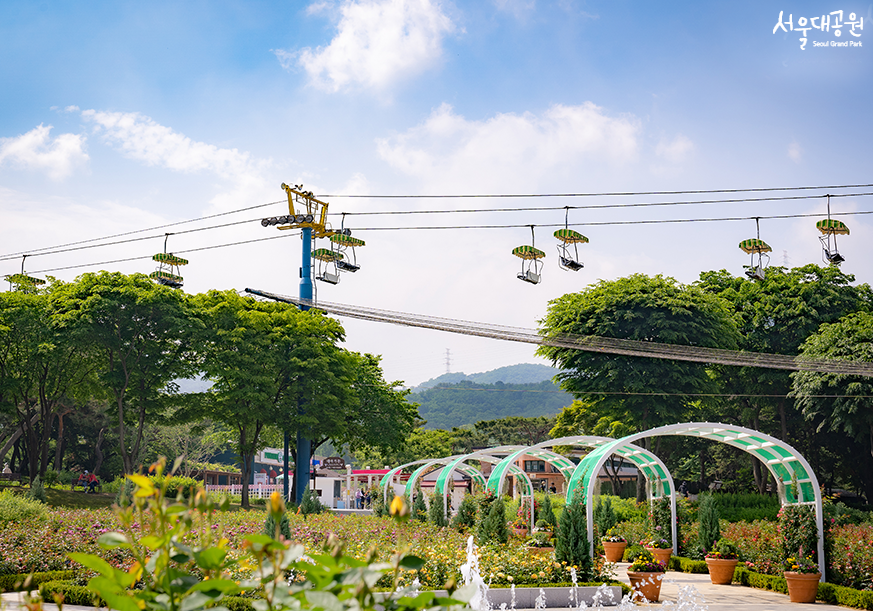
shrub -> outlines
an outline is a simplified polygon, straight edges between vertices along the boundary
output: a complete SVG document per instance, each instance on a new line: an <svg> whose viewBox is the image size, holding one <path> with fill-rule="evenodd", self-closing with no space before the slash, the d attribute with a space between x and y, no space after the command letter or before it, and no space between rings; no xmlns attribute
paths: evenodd
<svg viewBox="0 0 873 611"><path fill-rule="evenodd" d="M183 499L189 499L197 489L202 488L202 482L190 477L174 476L170 476L166 478L166 491L167 497L173 499L178 498L180 494ZM158 478L154 478L156 485L161 486L164 482L164 478Z"/></svg>
<svg viewBox="0 0 873 611"><path fill-rule="evenodd" d="M31 484L27 496L32 499L43 503L47 503L47 499L44 486L38 474Z"/></svg>
<svg viewBox="0 0 873 611"><path fill-rule="evenodd" d="M106 603L100 597L85 586L75 585L67 581L51 581L40 584L39 588L39 593L44 602L54 602L56 595L63 595L63 605L74 605L92 607L105 607Z"/></svg>
<svg viewBox="0 0 873 611"><path fill-rule="evenodd" d="M593 517L598 534L602 535L608 532L618 522L612 507L611 497L598 497L594 508Z"/></svg>
<svg viewBox="0 0 873 611"><path fill-rule="evenodd" d="M448 526L448 522L445 515L444 508L444 498L438 494L433 494L430 499L429 517L429 521L436 526L440 528Z"/></svg>
<svg viewBox="0 0 873 611"><path fill-rule="evenodd" d="M59 472L52 469L47 469L44 475L44 484L50 488L58 483L60 476Z"/></svg>
<svg viewBox="0 0 873 611"><path fill-rule="evenodd" d="M47 516L48 510L47 506L43 503L26 496L15 495L11 490L7 489L0 492L0 524L4 524L10 522L15 522L27 519L43 519Z"/></svg>
<svg viewBox="0 0 873 611"><path fill-rule="evenodd" d="M815 519L814 508L806 505L785 505L779 512L779 521L778 530L782 537L782 546L783 558L794 556L810 556L817 561L817 554L818 532Z"/></svg>
<svg viewBox="0 0 873 611"><path fill-rule="evenodd" d="M476 527L476 514L477 510L475 501L471 495L466 495L463 499L459 507L457 512L452 521L452 526L461 532L465 532Z"/></svg>
<svg viewBox="0 0 873 611"><path fill-rule="evenodd" d="M321 503L315 490L309 487L308 486L304 493L299 509L300 513L305 516L312 514L320 514L324 512L325 508Z"/></svg>
<svg viewBox="0 0 873 611"><path fill-rule="evenodd" d="M651 512L649 518L652 529L651 532L652 538L659 540L663 539L668 541L672 548L672 513L670 499L665 497L661 497L653 500L651 504Z"/></svg>
<svg viewBox="0 0 873 611"><path fill-rule="evenodd" d="M415 494L415 498L412 505L412 514L415 519L422 522L427 521L427 506L423 494L420 490Z"/></svg>
<svg viewBox="0 0 873 611"><path fill-rule="evenodd" d="M388 493L388 500L386 505L384 492L381 486L375 486L370 489L371 502L373 513L376 517L387 517L389 513L388 509L393 498L393 490L391 486L389 486Z"/></svg>
<svg viewBox="0 0 873 611"><path fill-rule="evenodd" d="M578 503L573 503L564 507L556 535L556 544L555 557L558 562L565 562L569 565L576 566L582 579L588 579L592 569L586 519L586 505Z"/></svg>
<svg viewBox="0 0 873 611"><path fill-rule="evenodd" d="M291 539L291 533L289 520L287 512L283 512L277 531L276 521L273 514L268 512L264 523L263 532L266 535L272 538L279 539L280 535L284 537L286 541Z"/></svg>
<svg viewBox="0 0 873 611"><path fill-rule="evenodd" d="M642 545L636 544L632 544L627 547L623 555L623 561L632 563L642 553L647 551Z"/></svg>
<svg viewBox="0 0 873 611"><path fill-rule="evenodd" d="M720 537L719 515L715 500L711 494L705 494L702 499L699 506L698 516L699 520L698 533L698 543L704 552L712 550L715 543Z"/></svg>
<svg viewBox="0 0 873 611"><path fill-rule="evenodd" d="M776 520L781 504L777 495L763 495L755 493L712 493L720 518L730 522L762 520Z"/></svg>
<svg viewBox="0 0 873 611"><path fill-rule="evenodd" d="M546 494L542 502L538 523L543 522L545 523L547 528L553 532L557 529L557 521L552 504L551 495Z"/></svg>
<svg viewBox="0 0 873 611"><path fill-rule="evenodd" d="M43 583L47 582L72 579L75 575L75 571L51 571L47 572L37 572L29 574L18 574L4 575L0 576L0 591L7 592L33 589ZM30 581L26 582L28 577L30 577Z"/></svg>
<svg viewBox="0 0 873 611"><path fill-rule="evenodd" d="M506 544L509 538L509 532L506 524L505 505L502 498L499 498L490 504L490 509L488 515L479 524L477 531L477 538L480 546L491 542Z"/></svg>

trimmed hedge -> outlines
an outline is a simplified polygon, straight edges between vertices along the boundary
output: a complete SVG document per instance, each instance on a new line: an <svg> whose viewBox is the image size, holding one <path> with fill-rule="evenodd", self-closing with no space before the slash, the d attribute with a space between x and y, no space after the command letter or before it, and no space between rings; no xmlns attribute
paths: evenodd
<svg viewBox="0 0 873 611"><path fill-rule="evenodd" d="M679 572L698 574L704 574L708 573L708 568L705 561L700 561L678 556L672 556L668 564L668 569Z"/></svg>
<svg viewBox="0 0 873 611"><path fill-rule="evenodd" d="M106 603L98 595L91 591L85 586L75 585L67 581L49 581L40 585L39 589L39 593L44 602L54 602L53 594L62 594L64 597L63 604L86 606L105 607Z"/></svg>
<svg viewBox="0 0 873 611"><path fill-rule="evenodd" d="M65 571L61 571L41 572L33 573L28 589L34 589L41 584L46 582L68 580L73 579L78 571L70 570ZM25 588L23 585L29 574L10 574L0 576L0 592L6 592L21 591Z"/></svg>
<svg viewBox="0 0 873 611"><path fill-rule="evenodd" d="M830 604L840 605L860 609L873 610L873 591L855 589L828 583L820 583L818 587L817 600ZM733 582L743 585L787 594L787 584L784 577L755 573L739 566L735 571Z"/></svg>

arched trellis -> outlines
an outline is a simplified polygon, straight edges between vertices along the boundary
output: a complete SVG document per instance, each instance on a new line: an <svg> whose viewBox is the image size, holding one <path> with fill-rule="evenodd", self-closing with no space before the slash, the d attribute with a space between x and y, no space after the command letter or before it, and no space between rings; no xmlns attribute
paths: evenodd
<svg viewBox="0 0 873 611"><path fill-rule="evenodd" d="M568 504L573 500L578 487L581 491L587 507L589 540L593 554L593 532L592 515L593 483L602 465L610 455L619 451L630 449L631 442L647 437L673 435L691 436L714 440L741 449L762 461L780 485L780 499L783 505L790 504L814 505L818 535L818 553L819 569L824 581L825 572L822 503L818 481L809 464L795 448L780 440L750 429L718 423L686 423L664 426L633 434L598 447L582 460L571 478L567 496ZM791 492L792 477L796 478L798 493L797 497Z"/></svg>
<svg viewBox="0 0 873 611"><path fill-rule="evenodd" d="M390 470L383 477L380 481L380 486L383 490L383 502L387 504L388 484L393 483L393 479L404 469L408 468L415 465L422 465L411 475L406 487L407 494L410 494L414 489L415 482L428 467L432 466L448 464L461 455L456 455L440 459L425 459L414 461L401 465ZM480 485L484 486L486 481L482 473L473 467L468 465L464 465L457 470L469 476ZM409 481L413 482L410 489Z"/></svg>
<svg viewBox="0 0 873 611"><path fill-rule="evenodd" d="M616 441L612 438L597 436L570 436L549 440L527 447L518 446L517 450L508 455L490 474L487 485L495 494L499 494L510 466L522 455L534 456L556 466L568 481L568 499L572 498L569 492L573 486L573 475L578 472L582 463L578 466L565 457L545 448L560 446L578 446L599 448ZM613 453L623 457L640 470L648 482L648 499L650 503L657 498L670 497L672 524L671 534L675 553L677 553L677 529L675 491L673 479L666 466L656 455L641 447L631 444L626 444L617 448ZM588 515L589 539L593 544L593 517ZM592 504L588 502L589 515L592 511Z"/></svg>
<svg viewBox="0 0 873 611"><path fill-rule="evenodd" d="M460 470L467 460L477 460L499 465L504 460L494 455L505 454L517 450L519 446L500 446L478 451L454 457L453 461L444 468L438 477L435 486L435 493L443 495L444 514L448 519L448 497L447 482L451 480L454 470ZM530 522L533 526L534 511L533 502L533 485L527 474L515 464L510 469L510 474L519 478L522 483L521 502L526 497L531 498L530 509ZM483 476L483 486L485 485Z"/></svg>

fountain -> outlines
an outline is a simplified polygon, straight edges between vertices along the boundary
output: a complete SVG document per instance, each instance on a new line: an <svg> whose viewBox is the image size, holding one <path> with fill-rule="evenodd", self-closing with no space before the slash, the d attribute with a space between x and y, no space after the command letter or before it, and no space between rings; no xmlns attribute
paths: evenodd
<svg viewBox="0 0 873 611"><path fill-rule="evenodd" d="M475 611L490 611L491 607L487 597L488 591L488 587L485 583L479 571L479 561L475 549L474 536L470 535L467 541L466 555L467 561L459 567L465 586L472 584L476 586L476 592L470 600L469 607Z"/></svg>

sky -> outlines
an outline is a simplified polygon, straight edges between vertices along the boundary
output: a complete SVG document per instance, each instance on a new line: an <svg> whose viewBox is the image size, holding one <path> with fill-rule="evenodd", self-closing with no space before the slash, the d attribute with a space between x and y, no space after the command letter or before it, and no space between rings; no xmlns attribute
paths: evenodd
<svg viewBox="0 0 873 611"><path fill-rule="evenodd" d="M596 283L636 273L662 274L690 284L706 270L726 269L739 276L750 261L737 244L756 235L755 216L760 218L760 237L772 247L771 264L795 266L822 261L815 222L826 216L828 192L833 216L847 223L852 234L839 239L844 271L869 284L873 279L873 220L871 216L873 187L835 188L872 183L873 5L854 2L639 2L371 0L330 0L311 2L3 2L0 10L0 276L20 271L23 253L28 274L70 280L89 271L152 272L151 255L166 249L191 261L182 271L185 292L252 288L297 295L302 242L295 232L260 226L261 218L289 213L282 183L301 184L329 203L330 223L367 242L355 252L361 269L333 285L316 282L318 300L532 329L545 314L550 300ZM347 349L382 355L386 378L415 385L447 371L473 373L522 362L539 362L533 346L343 318ZM574 273L559 269L554 231L565 223L591 240L578 248L584 268ZM539 285L520 282L513 247L531 244L546 252ZM832 187L802 191L653 195L646 192L802 187ZM580 197L384 198L376 196L534 195L571 193ZM807 199L639 206L645 204L795 196ZM119 234L127 236L89 242L51 255L52 247Z"/></svg>

